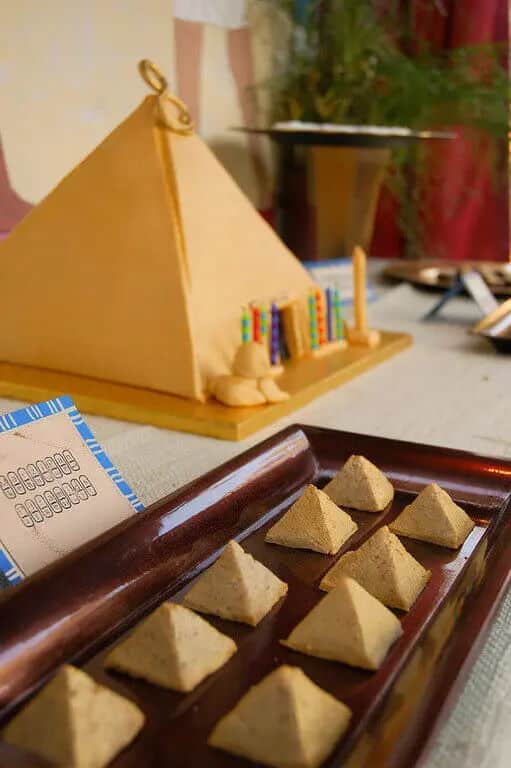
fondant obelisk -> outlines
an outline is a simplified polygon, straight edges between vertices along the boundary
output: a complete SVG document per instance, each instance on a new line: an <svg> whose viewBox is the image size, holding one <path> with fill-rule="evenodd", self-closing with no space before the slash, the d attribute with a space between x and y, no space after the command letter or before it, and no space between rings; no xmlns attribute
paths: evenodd
<svg viewBox="0 0 511 768"><path fill-rule="evenodd" d="M367 274L366 255L363 249L359 246L355 246L352 257L353 269L354 293L353 297L354 319L354 326L347 328L347 336L350 343L357 345L372 347L377 346L380 340L380 335L378 331L369 329L367 314Z"/></svg>

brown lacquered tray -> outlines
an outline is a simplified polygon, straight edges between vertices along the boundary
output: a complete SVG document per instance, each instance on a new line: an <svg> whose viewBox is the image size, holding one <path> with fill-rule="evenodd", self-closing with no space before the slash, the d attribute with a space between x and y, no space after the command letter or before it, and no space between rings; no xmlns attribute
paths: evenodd
<svg viewBox="0 0 511 768"><path fill-rule="evenodd" d="M354 711L351 728L325 766L410 768L425 756L435 730L441 726L508 584L511 564L511 462L425 446L316 428L293 426L201 478L41 572L26 583L7 591L0 605L0 703L3 720L64 660L82 664L96 679L136 701L147 714L147 725L137 740L111 764L115 767L168 766L218 767L250 764L206 747L206 739L217 719L230 709L248 687L281 663L299 665L315 682L345 702ZM351 453L362 453L385 471L397 489L392 507L379 516L352 512L361 528L343 549L357 547L375 528L392 520L424 485L435 480L476 520L476 526L459 552L402 539L408 550L432 572L432 578L409 614L399 613L405 632L376 674L300 655L278 644L321 597L317 584L336 558L264 544L264 534L270 522L288 506L311 480L321 488ZM106 648L165 598L179 599L199 572L213 560L222 546L233 537L289 584L289 595L254 629L211 618L212 623L235 639L240 649L230 662L188 695L175 694L101 669ZM43 762L0 744L0 766L42 766Z"/></svg>

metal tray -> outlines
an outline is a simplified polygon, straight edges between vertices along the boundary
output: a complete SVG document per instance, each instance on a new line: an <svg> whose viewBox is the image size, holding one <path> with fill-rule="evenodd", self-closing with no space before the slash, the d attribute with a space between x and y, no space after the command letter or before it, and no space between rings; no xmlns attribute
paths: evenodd
<svg viewBox="0 0 511 768"><path fill-rule="evenodd" d="M330 131L318 126L317 130L312 129L310 123L308 127L275 127L264 129L244 127L233 127L232 130L245 133L266 135L279 144L286 146L336 146L366 149L387 148L399 147L414 142L428 140L451 140L457 137L455 133L438 131L384 128L367 126L331 126Z"/></svg>
<svg viewBox="0 0 511 768"><path fill-rule="evenodd" d="M426 754L434 730L442 724L508 584L511 564L511 462L461 452L318 428L293 426L199 479L36 575L24 584L8 590L0 603L0 704L3 720L65 660L80 664L98 680L138 702L148 717L140 737L112 763L113 768L149 766L249 766L246 762L207 747L206 738L216 721L234 705L245 689L282 662L300 666L318 684L345 702L354 711L351 727L325 766L411 768ZM432 578L409 614L399 613L405 631L377 673L370 673L295 653L278 643L322 596L316 585L344 549L356 547L379 526L389 522L424 485L436 480L476 520L476 526L459 552L404 539L407 549L432 572ZM188 695L175 694L101 669L105 649L164 599L178 599L200 571L209 565L227 541L234 537L289 584L289 593L255 629L212 618L212 623L238 641L239 650L230 662ZM379 516L352 512L361 528L335 558L264 544L265 529L311 481L322 487L351 453L362 453L382 468L397 488L393 506ZM0 766L42 766L42 761L0 744Z"/></svg>
<svg viewBox="0 0 511 768"><path fill-rule="evenodd" d="M430 260L418 260L416 261L398 261L387 266L383 271L383 275L391 280L404 281L420 287L436 290L446 290L454 286L459 277L461 270L466 271L475 270L479 272L494 295L500 297L511 297L511 262L469 262Z"/></svg>

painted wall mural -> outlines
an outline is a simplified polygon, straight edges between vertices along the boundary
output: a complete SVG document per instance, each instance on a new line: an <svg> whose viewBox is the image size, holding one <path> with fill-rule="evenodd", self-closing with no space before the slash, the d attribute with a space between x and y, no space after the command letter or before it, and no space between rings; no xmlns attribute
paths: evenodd
<svg viewBox="0 0 511 768"><path fill-rule="evenodd" d="M3 236L124 118L135 108L147 90L135 71L138 59L150 58L158 64L179 96L188 103L199 131L258 208L265 209L270 205L273 177L272 150L267 140L234 132L231 127L263 121L269 102L269 92L253 85L267 80L274 64L275 41L287 32L271 3L260 0L161 0L93 0L86 3L70 3L65 0L45 0L42 13L34 14L32 0L18 0L3 7L0 34L0 232Z"/></svg>

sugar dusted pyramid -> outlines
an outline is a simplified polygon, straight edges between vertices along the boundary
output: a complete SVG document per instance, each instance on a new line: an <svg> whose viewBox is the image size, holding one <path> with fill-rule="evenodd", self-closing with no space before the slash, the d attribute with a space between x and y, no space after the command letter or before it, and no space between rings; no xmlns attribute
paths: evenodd
<svg viewBox="0 0 511 768"><path fill-rule="evenodd" d="M265 541L293 548L308 549L326 554L336 554L343 544L354 534L358 527L349 515L341 509L322 491L309 484L301 497L289 508L283 516L266 534Z"/></svg>
<svg viewBox="0 0 511 768"><path fill-rule="evenodd" d="M324 488L325 493L338 505L342 507L349 507L368 512L380 512L391 502L394 496L394 489L391 483L380 470L365 457L358 455L351 455L342 468Z"/></svg>
<svg viewBox="0 0 511 768"><path fill-rule="evenodd" d="M195 688L202 680L225 664L236 651L236 645L233 640L218 631L202 618L183 606L170 603L164 603L134 630L132 634L123 642L116 646L106 659L105 666L169 689L186 692Z"/></svg>
<svg viewBox="0 0 511 768"><path fill-rule="evenodd" d="M187 606L200 612L217 615L223 618L245 623L255 626L287 592L287 585L279 579L267 568L243 550L241 546L234 541L230 541L219 558L198 580L187 594L184 601Z"/></svg>
<svg viewBox="0 0 511 768"><path fill-rule="evenodd" d="M429 580L431 573L409 554L396 536L386 526L382 526L359 549L344 554L324 577L320 585L324 591L331 591L343 576L348 576L354 579L371 594L387 606L405 610L409 610Z"/></svg>
<svg viewBox="0 0 511 768"><path fill-rule="evenodd" d="M430 484L421 491L413 502L405 507L401 514L396 518L390 526L391 530L398 535L420 540L455 549L460 547L474 527L474 522L451 498L445 491L436 484Z"/></svg>
<svg viewBox="0 0 511 768"><path fill-rule="evenodd" d="M2 735L3 740L10 744L34 753L55 765L65 768L103 768L134 739L144 725L144 715L133 702L102 686L96 684L93 679L80 670L71 666L64 666L42 690L6 727Z"/></svg>
<svg viewBox="0 0 511 768"><path fill-rule="evenodd" d="M293 630L286 641L281 641L285 646L305 654L335 661L343 662L352 666L373 670L378 669L383 661L389 649L402 633L401 624L393 613L355 581L347 577L341 577L336 585L305 617Z"/></svg>
<svg viewBox="0 0 511 768"><path fill-rule="evenodd" d="M351 716L349 708L314 684L300 669L284 665L275 670L247 692L230 712L219 721L210 736L208 743L212 746L259 763L277 768L318 768L332 751L348 727Z"/></svg>

